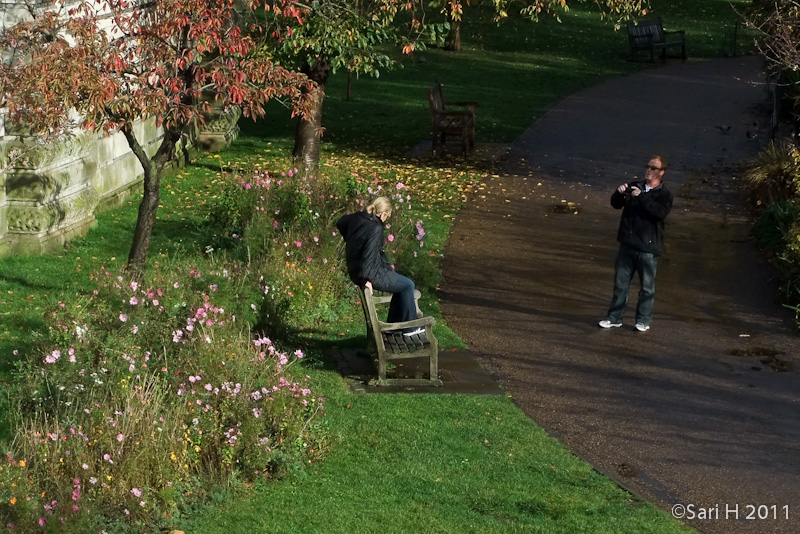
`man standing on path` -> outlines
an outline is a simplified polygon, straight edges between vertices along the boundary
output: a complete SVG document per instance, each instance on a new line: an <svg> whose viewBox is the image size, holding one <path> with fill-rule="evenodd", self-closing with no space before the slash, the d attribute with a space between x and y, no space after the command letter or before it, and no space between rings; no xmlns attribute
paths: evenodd
<svg viewBox="0 0 800 534"><path fill-rule="evenodd" d="M622 327L622 319L627 303L629 287L634 273L638 273L641 288L638 297L635 328L642 333L650 328L655 291L655 278L658 261L662 248L665 220L671 209L673 200L672 194L661 184L668 165L660 155L653 155L647 165L644 181L634 181L618 186L611 198L611 205L616 209L623 209L617 237L620 246L615 265L615 274L613 295L606 319L600 321L599 326L603 328Z"/></svg>

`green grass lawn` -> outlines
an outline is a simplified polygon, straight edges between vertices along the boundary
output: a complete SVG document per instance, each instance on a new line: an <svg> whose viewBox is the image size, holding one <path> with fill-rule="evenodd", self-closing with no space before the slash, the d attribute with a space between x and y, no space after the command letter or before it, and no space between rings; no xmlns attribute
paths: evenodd
<svg viewBox="0 0 800 534"><path fill-rule="evenodd" d="M673 533L687 531L663 512L635 499L573 456L526 417L508 399L496 397L420 395L352 395L340 390L328 399L330 425L340 436L323 462L253 491L251 497L208 510L184 524L186 531L208 534L259 532L292 533L502 533L525 532L558 533Z"/></svg>
<svg viewBox="0 0 800 534"><path fill-rule="evenodd" d="M365 342L359 308L352 302L340 322L299 337L315 357L307 370L328 400L326 422L330 438L325 459L248 490L244 498L226 498L177 520L190 533L300 532L549 532L683 532L684 528L665 513L634 498L597 473L548 436L507 398L468 396L351 394L322 355L330 344L357 345ZM357 164L413 183L423 175L455 177L451 180L418 188L438 250L442 250L450 225L464 195L460 185L481 177L481 168L464 166L457 160L423 162L407 156L409 149L429 137L429 118L424 90L435 81L443 82L447 99L479 101L478 141L509 143L561 97L607 78L631 73L650 65L628 61L627 34L600 20L587 6L562 16L562 24L547 18L536 24L513 19L499 27L482 20L478 11L468 10L463 31L465 50L458 54L431 49L401 60L402 68L370 78L353 79L352 99L346 100L346 74L337 72L330 81L324 109L323 169ZM126 259L136 214L136 201L98 215L98 227L60 252L42 257L0 258L0 378L12 381L13 352L31 349L32 333L45 327L42 315L48 306L90 289L89 275L101 266L121 266ZM162 202L151 248L151 263L175 257L199 257L209 239L207 215L221 189L220 165L261 165L274 170L286 169L293 128L284 109L273 105L267 118L256 125L243 121L241 138L220 157L206 156L163 182ZM668 29L686 29L691 60L731 53L736 18L727 0L653 0L652 16L660 16ZM444 348L462 345L439 316L437 333ZM739 31L738 51L748 49L747 38ZM8 425L0 424L2 439L10 439ZM425 304L438 317L434 300Z"/></svg>

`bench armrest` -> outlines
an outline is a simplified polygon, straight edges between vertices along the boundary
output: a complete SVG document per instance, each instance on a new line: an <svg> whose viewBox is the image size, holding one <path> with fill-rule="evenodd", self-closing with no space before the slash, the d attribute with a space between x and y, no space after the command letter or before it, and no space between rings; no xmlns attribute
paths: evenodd
<svg viewBox="0 0 800 534"><path fill-rule="evenodd" d="M378 321L378 328L381 332L389 330L398 330L408 328L432 326L436 322L433 316L428 316L409 321L393 323L389 323Z"/></svg>
<svg viewBox="0 0 800 534"><path fill-rule="evenodd" d="M378 296L373 292L372 296L374 304L385 304L390 302L393 296L392 294L382 295ZM415 301L421 298L421 292L415 288L414 295Z"/></svg>
<svg viewBox="0 0 800 534"><path fill-rule="evenodd" d="M471 107L469 108L479 107L479 103L475 102L467 101L444 101L444 105L447 106L449 105L454 106Z"/></svg>
<svg viewBox="0 0 800 534"><path fill-rule="evenodd" d="M474 112L471 110L457 110L453 111L449 110L437 110L432 112L437 116L465 116L474 117Z"/></svg>

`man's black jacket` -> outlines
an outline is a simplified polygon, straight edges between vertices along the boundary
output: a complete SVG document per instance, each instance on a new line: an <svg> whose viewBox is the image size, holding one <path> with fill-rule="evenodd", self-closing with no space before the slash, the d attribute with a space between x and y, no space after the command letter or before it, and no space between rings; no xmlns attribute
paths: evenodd
<svg viewBox="0 0 800 534"><path fill-rule="evenodd" d="M383 250L384 238L384 224L376 215L371 215L364 211L344 215L335 223L346 244L346 260L348 273L352 281L361 287L369 280L377 289L391 286L396 276L389 263Z"/></svg>
<svg viewBox="0 0 800 534"><path fill-rule="evenodd" d="M635 186L641 189L642 193L635 197L628 193L620 193L615 190L611 198L611 204L615 209L623 209L617 237L617 241L640 251L652 253L657 256L661 254L663 242L665 219L671 210L673 199L671 192L665 188L663 182L646 193L644 181L634 181L629 183L629 188Z"/></svg>

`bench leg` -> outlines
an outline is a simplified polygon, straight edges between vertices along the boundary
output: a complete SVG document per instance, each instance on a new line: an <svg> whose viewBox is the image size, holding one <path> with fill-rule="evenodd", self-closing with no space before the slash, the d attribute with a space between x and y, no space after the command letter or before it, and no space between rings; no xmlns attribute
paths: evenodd
<svg viewBox="0 0 800 534"><path fill-rule="evenodd" d="M429 375L432 382L438 380L438 352L433 352L430 358L429 369Z"/></svg>
<svg viewBox="0 0 800 534"><path fill-rule="evenodd" d="M385 359L379 356L378 359L378 373L379 381L385 381L387 373L387 363Z"/></svg>

